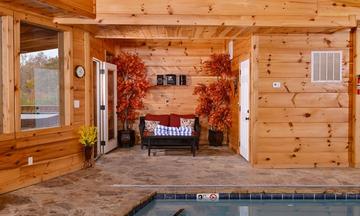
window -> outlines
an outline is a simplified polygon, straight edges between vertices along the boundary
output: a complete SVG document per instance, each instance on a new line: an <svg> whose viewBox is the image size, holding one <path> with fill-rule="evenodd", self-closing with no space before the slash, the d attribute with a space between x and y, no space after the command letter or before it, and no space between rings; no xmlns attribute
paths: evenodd
<svg viewBox="0 0 360 216"><path fill-rule="evenodd" d="M23 22L21 22L20 27L20 96L21 128L23 130L38 128L55 127L60 125L60 88L61 66L59 60L59 36L60 32L42 27Z"/></svg>
<svg viewBox="0 0 360 216"><path fill-rule="evenodd" d="M311 55L312 73L312 82L341 82L342 80L342 52L340 51L313 51Z"/></svg>

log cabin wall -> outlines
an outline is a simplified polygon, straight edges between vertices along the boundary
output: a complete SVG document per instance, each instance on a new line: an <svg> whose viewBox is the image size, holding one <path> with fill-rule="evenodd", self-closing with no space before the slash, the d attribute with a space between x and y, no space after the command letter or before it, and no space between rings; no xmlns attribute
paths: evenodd
<svg viewBox="0 0 360 216"><path fill-rule="evenodd" d="M274 167L281 168L288 167L292 168L299 167L349 167L350 122L349 94L350 90L349 71L350 66L349 56L352 47L349 30L332 34L282 35L270 35L258 36L253 45L254 49L253 54L255 59L252 63L256 65L253 69L258 70L251 72L258 76L254 83L254 90L258 95L257 110L251 110L256 113L254 149L252 156L254 165L258 167ZM343 52L343 83L311 83L311 51L326 51L328 50L337 50ZM272 82L281 82L281 88L272 88Z"/></svg>
<svg viewBox="0 0 360 216"><path fill-rule="evenodd" d="M94 46L90 52L90 44L100 43L105 44L102 40L92 38L89 33L80 29L69 26L60 26L68 31L65 37L70 37L69 49L69 53L65 55L65 61L69 71L68 75L70 82L64 84L69 87L69 101L70 107L69 124L60 127L27 131L17 131L16 124L9 128L7 132L0 135L0 194L6 192L30 185L71 172L81 169L83 165L83 151L81 146L78 141L79 137L77 133L79 126L91 123L91 112L88 108L92 98L90 86L91 75L90 70L90 55L97 55L96 53L105 53L102 49L106 46ZM57 28L53 23L51 18L33 14L28 14L24 11L15 11L11 9L0 7L0 12L8 18L8 30L12 32L12 36L8 38L8 48L14 52L14 47L16 39L18 38L16 29L20 19L26 19L28 22L50 27ZM8 64L2 67L8 69L4 72L10 81L9 93L5 93L13 97L8 100L13 101L18 88L14 84L14 74L18 73L17 58L14 53L15 58L9 58ZM84 65L86 72L85 77L80 79L75 77L74 72L75 65ZM73 108L73 100L80 100L80 108ZM33 156L33 165L27 165L28 156ZM17 120L21 117L16 117L14 111L11 111L12 118ZM37 41L38 44L43 41Z"/></svg>
<svg viewBox="0 0 360 216"><path fill-rule="evenodd" d="M211 54L216 53L221 53L225 51L225 40L120 40L116 42L117 46L117 52L122 51L137 53L144 62L147 67L148 78L153 86L149 91L144 101L145 108L139 112L142 116L148 113L155 114L168 114L172 113L183 114L194 114L197 103L197 96L193 95L194 86L199 83L206 83L214 81L216 78L201 71L201 64L208 59ZM156 86L156 75L160 74L182 74L187 75L187 86ZM203 144L207 143L208 126L206 118L200 118L201 125L202 129L200 143ZM138 131L138 122L134 123L133 128Z"/></svg>
<svg viewBox="0 0 360 216"><path fill-rule="evenodd" d="M240 114L240 78L239 80L240 75L239 70L240 62L250 58L251 50L251 37L248 38L233 40L233 55L232 64L231 69L232 67L232 73L236 76L232 88L233 90L231 100L231 106L232 118L233 122L229 132L229 147L235 152L239 153L240 137L240 124L239 120Z"/></svg>

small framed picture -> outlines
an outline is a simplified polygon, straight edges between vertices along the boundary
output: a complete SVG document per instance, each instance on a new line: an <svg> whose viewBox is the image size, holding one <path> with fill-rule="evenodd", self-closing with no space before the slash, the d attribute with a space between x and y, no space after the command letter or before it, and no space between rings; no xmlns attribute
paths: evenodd
<svg viewBox="0 0 360 216"><path fill-rule="evenodd" d="M166 84L169 85L176 85L176 75L174 74L167 74L166 77Z"/></svg>
<svg viewBox="0 0 360 216"><path fill-rule="evenodd" d="M164 75L157 75L157 85L164 85Z"/></svg>

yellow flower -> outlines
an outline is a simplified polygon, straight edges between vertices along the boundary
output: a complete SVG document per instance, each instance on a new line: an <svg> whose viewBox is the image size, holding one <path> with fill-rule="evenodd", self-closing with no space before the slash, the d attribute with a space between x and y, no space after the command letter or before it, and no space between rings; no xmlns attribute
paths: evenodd
<svg viewBox="0 0 360 216"><path fill-rule="evenodd" d="M97 128L93 126L82 126L79 131L80 137L79 142L85 146L94 146L97 141Z"/></svg>

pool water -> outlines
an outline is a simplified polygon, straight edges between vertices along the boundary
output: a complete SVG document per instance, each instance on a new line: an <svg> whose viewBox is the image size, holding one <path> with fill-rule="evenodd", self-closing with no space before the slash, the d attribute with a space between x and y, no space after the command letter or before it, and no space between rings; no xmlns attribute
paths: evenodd
<svg viewBox="0 0 360 216"><path fill-rule="evenodd" d="M188 200L181 201L175 200L154 200L147 205L137 213L134 216L172 216L176 215L183 216L360 216L360 201L337 201L333 200L327 201L321 200L307 201L303 200L297 201L292 200L286 201L287 200L279 201L265 200L251 201L229 200L214 202L200 202Z"/></svg>

